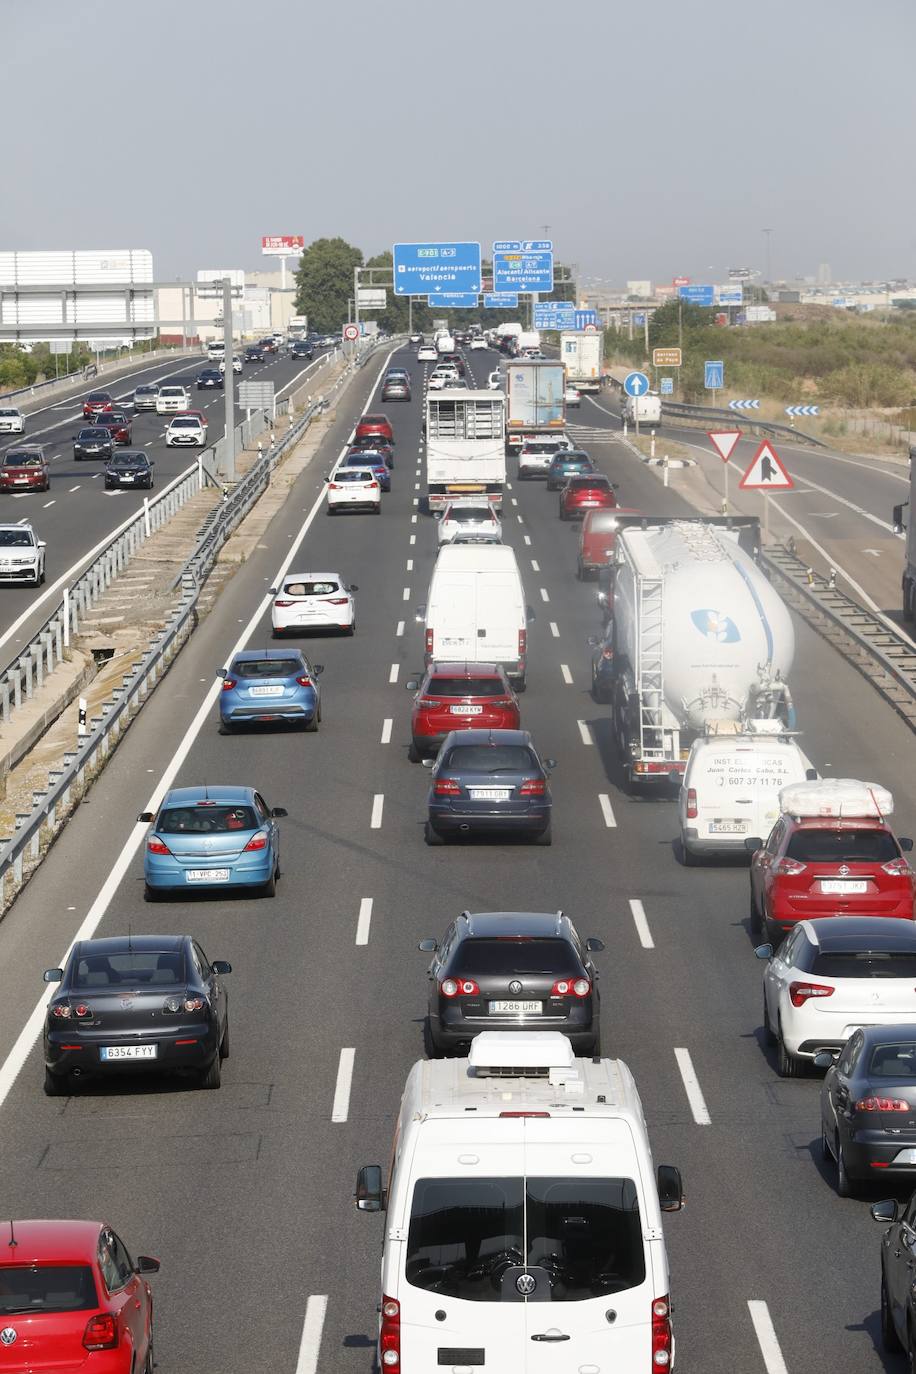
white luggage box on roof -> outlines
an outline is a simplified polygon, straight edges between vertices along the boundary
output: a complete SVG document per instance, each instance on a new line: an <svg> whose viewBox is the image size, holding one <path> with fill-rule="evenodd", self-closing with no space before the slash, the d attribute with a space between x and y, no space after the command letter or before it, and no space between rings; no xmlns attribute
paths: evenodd
<svg viewBox="0 0 916 1374"><path fill-rule="evenodd" d="M894 806L892 794L879 784L860 780L831 778L792 784L781 789L779 797L781 811L794 817L883 818L892 815Z"/></svg>

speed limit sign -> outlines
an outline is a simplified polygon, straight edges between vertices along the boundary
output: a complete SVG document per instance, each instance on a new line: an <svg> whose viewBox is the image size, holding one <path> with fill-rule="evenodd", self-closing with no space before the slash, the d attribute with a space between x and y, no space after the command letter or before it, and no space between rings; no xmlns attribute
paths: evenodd
<svg viewBox="0 0 916 1374"><path fill-rule="evenodd" d="M346 325L343 330L343 338L347 341L354 341L358 339L360 335L359 326L352 323Z"/></svg>

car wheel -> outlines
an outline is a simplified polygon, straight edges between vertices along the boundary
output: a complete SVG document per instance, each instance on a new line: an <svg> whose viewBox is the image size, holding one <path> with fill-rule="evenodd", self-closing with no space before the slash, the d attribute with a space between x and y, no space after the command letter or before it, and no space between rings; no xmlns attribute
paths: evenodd
<svg viewBox="0 0 916 1374"><path fill-rule="evenodd" d="M787 1078L796 1078L802 1075L802 1062L788 1051L780 1029L777 1041L777 1071L780 1077Z"/></svg>
<svg viewBox="0 0 916 1374"><path fill-rule="evenodd" d="M356 622L355 617L346 631L347 635L351 637L355 635L356 631Z"/></svg>
<svg viewBox="0 0 916 1374"><path fill-rule="evenodd" d="M312 733L318 732L319 726L319 715L317 709L311 718L306 721L304 727L305 732Z"/></svg>
<svg viewBox="0 0 916 1374"><path fill-rule="evenodd" d="M902 1349L902 1345L893 1322L886 1282L882 1266L880 1293L880 1325L882 1346L887 1352L896 1353Z"/></svg>
<svg viewBox="0 0 916 1374"><path fill-rule="evenodd" d="M433 1037L430 1017L428 1015L424 1018L423 1029L423 1042L424 1052L429 1059L434 1059L443 1057L443 1051L438 1048Z"/></svg>
<svg viewBox="0 0 916 1374"><path fill-rule="evenodd" d="M838 1195L842 1198L854 1198L858 1192L857 1181L850 1177L847 1170L844 1152L837 1136L835 1144L835 1151L837 1174L836 1190Z"/></svg>
<svg viewBox="0 0 916 1374"><path fill-rule="evenodd" d="M201 1073L200 1086L204 1089L219 1089L221 1084L221 1060L218 1051L214 1056L209 1066Z"/></svg>
<svg viewBox="0 0 916 1374"><path fill-rule="evenodd" d="M50 1097L66 1095L68 1090L68 1075L56 1075L45 1067L44 1082L44 1094Z"/></svg>
<svg viewBox="0 0 916 1374"><path fill-rule="evenodd" d="M681 856L684 867L697 867L700 861L698 855L689 849L683 841L681 843Z"/></svg>
<svg viewBox="0 0 916 1374"><path fill-rule="evenodd" d="M229 1023L227 1018L219 1047L219 1057L224 1060L228 1058L230 1053Z"/></svg>
<svg viewBox="0 0 916 1374"><path fill-rule="evenodd" d="M444 837L432 827L429 821L426 821L424 829L424 838L427 846L440 846L444 844Z"/></svg>
<svg viewBox="0 0 916 1374"><path fill-rule="evenodd" d="M147 1356L143 1369L143 1374L154 1374L154 1365L155 1367L153 1341L151 1332Z"/></svg>
<svg viewBox="0 0 916 1374"><path fill-rule="evenodd" d="M422 759L422 754L413 739L411 739L407 755L409 761L413 763L419 763Z"/></svg>
<svg viewBox="0 0 916 1374"><path fill-rule="evenodd" d="M766 1043L771 1046L777 1045L777 1037L770 1024L768 1006L765 993L764 992L763 1005L763 1022L764 1038Z"/></svg>
<svg viewBox="0 0 916 1374"><path fill-rule="evenodd" d="M144 885L144 901L151 903L158 901L160 897L160 892L146 883Z"/></svg>
<svg viewBox="0 0 916 1374"><path fill-rule="evenodd" d="M536 846L549 847L552 843L552 827L549 822L547 828L535 837L535 842Z"/></svg>
<svg viewBox="0 0 916 1374"><path fill-rule="evenodd" d="M274 898L276 895L277 869L275 868L271 876L265 883L261 885L258 891L260 896L266 898Z"/></svg>

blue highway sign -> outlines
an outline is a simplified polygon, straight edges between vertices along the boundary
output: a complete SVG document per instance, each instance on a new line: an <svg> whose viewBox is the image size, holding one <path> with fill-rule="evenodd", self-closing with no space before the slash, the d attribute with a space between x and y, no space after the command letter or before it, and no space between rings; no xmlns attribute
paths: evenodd
<svg viewBox="0 0 916 1374"><path fill-rule="evenodd" d="M669 377L660 377L660 395L672 395L674 390L673 378Z"/></svg>
<svg viewBox="0 0 916 1374"><path fill-rule="evenodd" d="M480 294L482 284L480 244L469 242L451 242L447 243L406 243L393 245L393 271L394 291L396 295L425 295L455 292Z"/></svg>
<svg viewBox="0 0 916 1374"><path fill-rule="evenodd" d="M644 395L649 389L649 380L645 373L634 371L627 375L624 381L624 389L629 396L638 397Z"/></svg>
<svg viewBox="0 0 916 1374"><path fill-rule="evenodd" d="M518 293L492 292L483 294L483 308L488 309L495 309L506 310L518 308Z"/></svg>
<svg viewBox="0 0 916 1374"><path fill-rule="evenodd" d="M713 285L690 285L678 287L678 295L682 301L704 307L712 307L714 303L715 290Z"/></svg>
<svg viewBox="0 0 916 1374"><path fill-rule="evenodd" d="M552 329L571 330L575 328L575 311L571 302L535 302L533 325L535 329Z"/></svg>
<svg viewBox="0 0 916 1374"><path fill-rule="evenodd" d="M722 360L710 361L706 360L704 366L705 377L704 381L705 389L710 390L718 390L724 388L724 363Z"/></svg>
<svg viewBox="0 0 916 1374"><path fill-rule="evenodd" d="M574 328L577 330L584 330L587 326L592 325L598 326L598 314L596 310L592 309L579 309L575 311L575 319Z"/></svg>
<svg viewBox="0 0 916 1374"><path fill-rule="evenodd" d="M479 307L479 297L477 293L439 293L427 295L427 304L433 308L473 309Z"/></svg>
<svg viewBox="0 0 916 1374"><path fill-rule="evenodd" d="M493 250L493 286L495 291L501 291L549 294L553 289L553 257L552 246L549 241L496 241Z"/></svg>

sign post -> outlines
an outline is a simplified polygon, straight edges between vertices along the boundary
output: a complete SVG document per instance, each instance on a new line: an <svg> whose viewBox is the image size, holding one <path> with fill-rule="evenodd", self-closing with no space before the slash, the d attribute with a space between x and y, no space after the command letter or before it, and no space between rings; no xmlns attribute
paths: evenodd
<svg viewBox="0 0 916 1374"><path fill-rule="evenodd" d="M795 486L793 480L769 442L765 439L761 444L739 484L740 489L762 491L764 495L764 508L763 537L764 543L768 542L769 534L769 494L772 490L783 491L792 490Z"/></svg>
<svg viewBox="0 0 916 1374"><path fill-rule="evenodd" d="M636 371L628 373L624 381L624 389L627 395L638 399L649 391L649 380L645 373ZM639 438L639 407L637 404L635 411L636 434Z"/></svg>
<svg viewBox="0 0 916 1374"><path fill-rule="evenodd" d="M729 461L734 448L742 437L743 432L739 429L734 430L707 432L708 436L723 462L724 466L724 475L723 514L728 514L729 490Z"/></svg>

